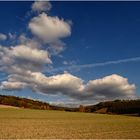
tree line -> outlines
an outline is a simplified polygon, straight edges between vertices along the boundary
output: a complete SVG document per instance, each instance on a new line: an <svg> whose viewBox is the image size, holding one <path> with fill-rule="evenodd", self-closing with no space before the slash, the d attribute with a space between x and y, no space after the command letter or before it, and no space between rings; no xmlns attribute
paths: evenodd
<svg viewBox="0 0 140 140"><path fill-rule="evenodd" d="M111 101L101 102L95 105L87 106L82 106L82 104L79 108L79 111L82 112L94 112L101 113L116 114L136 114L140 115L140 99L136 99L138 100L119 100Z"/></svg>
<svg viewBox="0 0 140 140"><path fill-rule="evenodd" d="M75 108L63 107L51 105L48 103L36 100L35 100L24 98L13 96L4 95L0 95L0 104L4 105L8 105L18 107L24 108L35 109L50 110L54 110L69 111L78 111L78 108Z"/></svg>
<svg viewBox="0 0 140 140"><path fill-rule="evenodd" d="M84 112L93 113L91 112L99 113L116 114L135 114L140 115L140 99L134 100L119 100L111 101L101 102L95 105L86 106L80 105L79 107L75 108L67 107L63 107L51 105L45 102L24 98L12 96L2 95L0 95L0 104L5 105L9 105L24 108L36 109L49 110L58 110L65 111L80 112Z"/></svg>

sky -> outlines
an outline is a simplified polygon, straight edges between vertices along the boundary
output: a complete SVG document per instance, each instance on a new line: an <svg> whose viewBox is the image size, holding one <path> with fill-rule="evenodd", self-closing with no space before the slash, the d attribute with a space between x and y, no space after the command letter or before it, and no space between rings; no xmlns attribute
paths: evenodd
<svg viewBox="0 0 140 140"><path fill-rule="evenodd" d="M44 1L45 2L36 1L6 2L0 2L0 16L1 20L0 25L0 94L13 95L48 102L53 104L66 105L93 104L102 101L120 99L135 99L140 97L140 81L139 77L140 65L140 2L88 2Z"/></svg>

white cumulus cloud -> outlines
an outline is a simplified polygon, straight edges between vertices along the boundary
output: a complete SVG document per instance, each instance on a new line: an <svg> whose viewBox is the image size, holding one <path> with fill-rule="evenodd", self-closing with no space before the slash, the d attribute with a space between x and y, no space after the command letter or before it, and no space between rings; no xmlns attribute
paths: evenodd
<svg viewBox="0 0 140 140"><path fill-rule="evenodd" d="M51 10L52 6L50 2L48 1L35 1L32 5L32 10L36 12L48 11Z"/></svg>
<svg viewBox="0 0 140 140"><path fill-rule="evenodd" d="M24 45L20 45L12 48L12 52L14 56L19 58L31 61L39 62L40 63L51 63L51 61L49 57L48 52L44 50L35 49L35 48L33 49Z"/></svg>
<svg viewBox="0 0 140 140"><path fill-rule="evenodd" d="M9 77L9 81L14 81L12 82L18 81L22 83L26 83L32 90L38 93L41 93L51 95L61 94L67 96L71 98L76 99L83 101L87 101L85 100L96 102L94 101L99 101L117 99L131 99L136 97L135 92L136 88L134 84L130 84L128 83L128 79L121 76L115 74L104 77L100 79L92 80L88 81L87 83L83 80L67 72L63 73L65 74L60 74L52 76L47 76L39 72L33 72L29 71L25 73L19 73L11 74Z"/></svg>
<svg viewBox="0 0 140 140"><path fill-rule="evenodd" d="M130 98L135 96L135 88L136 88L134 84L130 84L128 83L128 79L123 77L116 74L112 74L114 75L110 75L100 79L92 80L89 81L86 86L85 91L91 94L94 94L94 96L101 97L109 99L125 97L130 97Z"/></svg>
<svg viewBox="0 0 140 140"><path fill-rule="evenodd" d="M2 83L0 87L1 89L10 90L19 90L23 89L26 85L25 83L19 82L15 82L6 81L2 82Z"/></svg>
<svg viewBox="0 0 140 140"><path fill-rule="evenodd" d="M42 40L46 43L51 43L56 41L60 39L68 36L71 35L71 28L70 24L62 19L60 19L57 17L53 17L46 15L48 14L43 13L39 15L40 16L35 17L30 21L29 26L28 26L32 33Z"/></svg>

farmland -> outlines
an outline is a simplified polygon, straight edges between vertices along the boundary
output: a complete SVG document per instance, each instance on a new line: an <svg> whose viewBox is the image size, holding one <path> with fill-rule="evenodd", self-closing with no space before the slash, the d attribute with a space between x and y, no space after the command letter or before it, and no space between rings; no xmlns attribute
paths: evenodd
<svg viewBox="0 0 140 140"><path fill-rule="evenodd" d="M112 115L102 114L88 113L76 112L72 112L45 110L22 109L9 108L0 108L0 137L1 139L5 138L6 139L11 138L15 139L16 138L67 138L77 138L81 139L92 138L126 138L124 139L130 138L128 139L135 138L140 138L140 117L123 116L119 115Z"/></svg>

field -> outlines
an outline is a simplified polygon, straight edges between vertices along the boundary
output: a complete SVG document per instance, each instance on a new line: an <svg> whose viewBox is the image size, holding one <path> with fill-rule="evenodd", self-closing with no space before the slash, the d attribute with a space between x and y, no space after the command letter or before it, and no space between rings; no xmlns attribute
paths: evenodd
<svg viewBox="0 0 140 140"><path fill-rule="evenodd" d="M98 114L73 112L55 111L36 110L24 109L4 108L0 108L0 139L17 138L29 138L27 139L34 138L73 138L73 139L77 138L81 139L92 138L126 138L124 139L140 138L140 117L123 116L117 115L112 115Z"/></svg>

